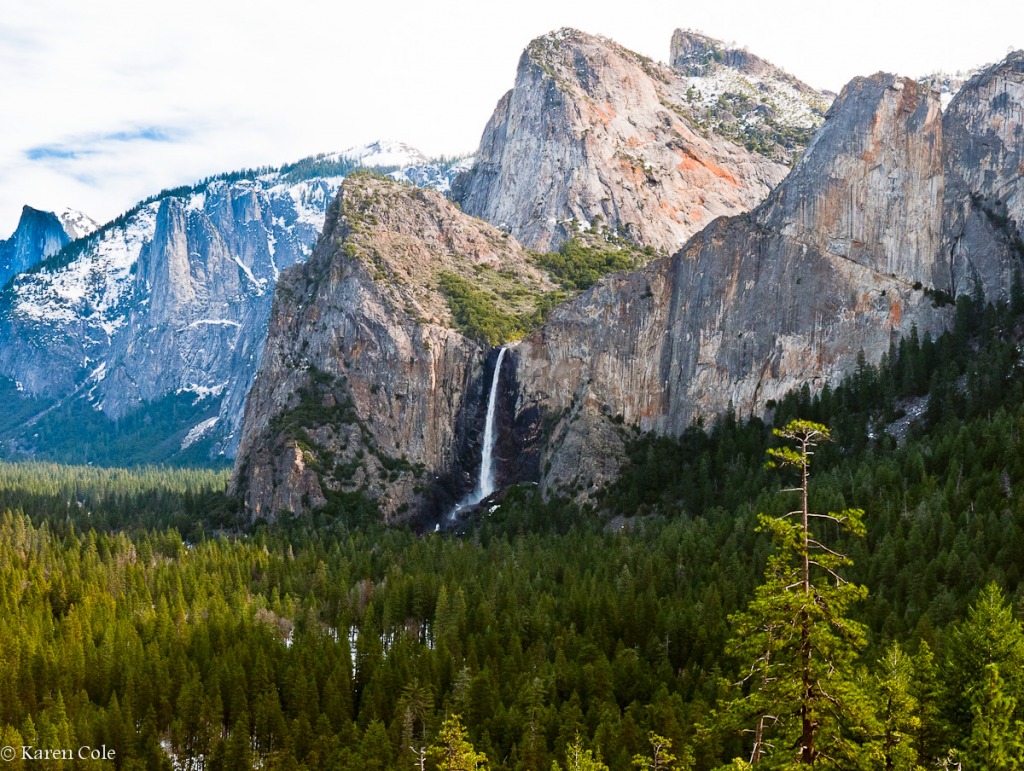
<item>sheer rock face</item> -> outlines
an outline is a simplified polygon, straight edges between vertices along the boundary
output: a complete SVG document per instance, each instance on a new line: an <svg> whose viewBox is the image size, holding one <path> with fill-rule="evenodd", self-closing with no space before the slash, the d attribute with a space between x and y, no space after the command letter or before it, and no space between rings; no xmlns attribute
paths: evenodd
<svg viewBox="0 0 1024 771"><path fill-rule="evenodd" d="M1021 200L1020 54L969 82L943 117L938 93L911 80L883 74L853 80L843 91L791 174L752 212L713 221L676 253L634 273L613 275L552 312L546 324L515 347L502 381L504 481L539 478L546 490L590 492L617 472L629 428L679 435L697 417L710 418L732 406L741 414L760 414L792 388L835 383L863 357L871 364L912 328L937 334L950 319L950 308L933 303L937 291L954 295L980 287L990 296L1005 295L1016 262ZM290 272L279 293L264 365L246 415L246 433L233 484L257 517L302 510L347 490L367 489L392 519L411 511L439 513L439 491L467 458L468 435L483 424L482 348L456 333L431 280L437 263L463 272L490 253L495 264L516 263L521 251L512 239L503 239L510 252L500 252L501 234L435 200L360 184L345 193L311 264ZM305 443L284 431L292 415L309 407L309 393L319 407L346 404L347 421L313 421ZM514 91L499 107L493 144L508 146L510 133L522 133ZM522 69L543 84L552 77L527 54ZM556 114L566 93L555 84L547 116ZM405 452L404 466L388 454L393 446ZM569 36L566 47L591 41ZM559 196L574 177L560 181Z"/></svg>
<svg viewBox="0 0 1024 771"><path fill-rule="evenodd" d="M638 273L611 277L553 313L547 324L520 346L516 356L520 412L558 417L553 429L539 441L541 468L551 462L545 485L589 488L607 479L617 468L623 440L617 422L663 433L680 434L697 416L711 417L732 405L742 414L763 412L767 402L806 382L817 388L853 368L860 350L874 363L914 323L922 333L941 329L945 317L922 291L926 286L947 289L941 255L944 189L942 116L937 95L909 80L881 74L852 81L837 99L826 122L788 178L752 213L712 223L673 257L657 261Z"/></svg>
<svg viewBox="0 0 1024 771"><path fill-rule="evenodd" d="M57 252L71 240L63 225L57 215L51 212L37 210L25 205L16 229L9 239L0 241L0 290L13 277L33 267L46 258Z"/></svg>
<svg viewBox="0 0 1024 771"><path fill-rule="evenodd" d="M484 132L474 168L457 178L452 194L465 211L506 229L530 248L549 251L573 236L576 227L601 223L627 235L633 241L669 253L717 216L738 214L758 204L786 174L786 167L710 133L704 136L694 129L685 99L686 79L672 68L654 63L612 42L571 30L564 30L533 40L520 59L515 87L501 99Z"/></svg>
<svg viewBox="0 0 1024 771"><path fill-rule="evenodd" d="M950 104L944 116L946 192L943 263L948 271L946 283L954 292L967 292L977 279L988 297L993 297L1005 292L1024 259L1024 86L1024 50L1011 54L1002 62L981 72L965 84Z"/></svg>
<svg viewBox="0 0 1024 771"><path fill-rule="evenodd" d="M437 192L404 187L388 180L350 176L329 213L324 232L308 263L284 272L278 284L263 361L245 410L242 439L231 485L253 517L273 518L282 512L303 512L357 491L374 499L387 520L437 517L459 495L459 469L471 466L483 420L485 347L458 332L437 283L442 270L468 276L485 267L516 273L519 281L541 280L527 263L527 252L505 233L463 214Z"/></svg>
<svg viewBox="0 0 1024 771"><path fill-rule="evenodd" d="M129 214L70 246L38 271L16 275L0 303L0 371L20 383L27 394L46 399L82 399L114 420L125 416L169 395L193 393L213 453L235 454L244 400L256 371L270 313L273 285L279 270L305 259L315 242L328 205L341 180L321 177L287 184L278 173L256 179L212 180L185 192L172 191L140 205ZM179 441L194 427L182 424Z"/></svg>

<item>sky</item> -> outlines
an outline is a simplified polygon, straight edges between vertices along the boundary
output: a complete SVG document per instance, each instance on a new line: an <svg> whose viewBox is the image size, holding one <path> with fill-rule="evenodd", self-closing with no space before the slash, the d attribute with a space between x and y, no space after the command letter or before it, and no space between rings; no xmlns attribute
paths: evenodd
<svg viewBox="0 0 1024 771"><path fill-rule="evenodd" d="M108 0L0 0L0 240L14 231L23 204L47 210L79 209L102 223L158 191L233 169L285 163L321 152L339 151L380 138L405 141L430 155L472 153L498 98L513 85L518 57L531 39L566 25L605 36L657 60L667 61L672 30L686 27L751 50L816 87L837 91L852 77L884 70L917 77L938 70L954 72L1001 60L1011 49L1024 46L1024 2L1017 0L965 3L916 0L761 0L754 2L668 0L517 0L513 3L387 0L354 3L350 0L176 0L172 3Z"/></svg>

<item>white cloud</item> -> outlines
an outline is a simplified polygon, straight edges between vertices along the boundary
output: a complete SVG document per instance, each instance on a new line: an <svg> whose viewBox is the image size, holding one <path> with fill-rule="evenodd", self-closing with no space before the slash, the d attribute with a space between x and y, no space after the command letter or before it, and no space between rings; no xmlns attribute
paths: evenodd
<svg viewBox="0 0 1024 771"><path fill-rule="evenodd" d="M0 21L0 181L0 238L12 231L23 203L53 210L72 205L103 221L158 190L235 168L279 163L384 137L399 138L431 154L472 151L498 97L512 85L519 54L531 38L565 25L608 36L649 56L666 60L671 31L681 25L746 46L815 85L837 89L852 76L884 69L917 75L937 69L955 70L1002 58L1016 34L1024 46L1024 11L1016 0L972 5L872 0L825 4L789 0L688 4L649 0L529 0L499 4L446 0L433 3L387 0L371 3L324 3L311 0L178 0L171 5L118 0L8 2ZM147 129L165 134L169 141L128 136ZM62 158L38 152L41 147L78 153Z"/></svg>

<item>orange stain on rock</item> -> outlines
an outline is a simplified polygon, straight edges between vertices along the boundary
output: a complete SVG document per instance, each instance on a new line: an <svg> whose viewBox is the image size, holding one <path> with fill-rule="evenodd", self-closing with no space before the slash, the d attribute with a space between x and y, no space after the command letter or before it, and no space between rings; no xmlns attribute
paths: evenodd
<svg viewBox="0 0 1024 771"><path fill-rule="evenodd" d="M900 300L893 300L890 305L889 318L889 323L891 327L895 328L900 325L902 317L902 308Z"/></svg>
<svg viewBox="0 0 1024 771"><path fill-rule="evenodd" d="M662 199L663 200L659 200L659 204L662 210L668 214L674 217L678 215L679 211L678 207L673 205L667 201Z"/></svg>
<svg viewBox="0 0 1024 771"><path fill-rule="evenodd" d="M601 106L594 104L593 109L599 118L603 125L608 125L617 115L617 113L612 105L607 101Z"/></svg>
<svg viewBox="0 0 1024 771"><path fill-rule="evenodd" d="M738 187L739 183L731 173L709 161L698 158L691 153L685 150L676 150L681 159L677 167L678 170L684 172L692 172L701 170L705 170L714 176Z"/></svg>

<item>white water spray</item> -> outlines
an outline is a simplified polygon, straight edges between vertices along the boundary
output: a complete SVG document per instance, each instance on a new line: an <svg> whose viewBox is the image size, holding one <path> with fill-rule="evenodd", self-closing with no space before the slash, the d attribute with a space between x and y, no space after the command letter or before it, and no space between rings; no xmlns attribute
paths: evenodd
<svg viewBox="0 0 1024 771"><path fill-rule="evenodd" d="M507 348L501 347L495 365L489 391L484 431L480 471L475 489L459 502L449 516L449 519L454 519L458 511L467 506L475 505L494 492L495 484L494 451L497 439L496 424L496 407L501 367Z"/></svg>
<svg viewBox="0 0 1024 771"><path fill-rule="evenodd" d="M482 458L479 479L476 491L477 497L475 503L494 492L494 452L496 441L495 423L497 394L502 362L507 349L502 347L499 352L495 366L489 393L482 452Z"/></svg>

